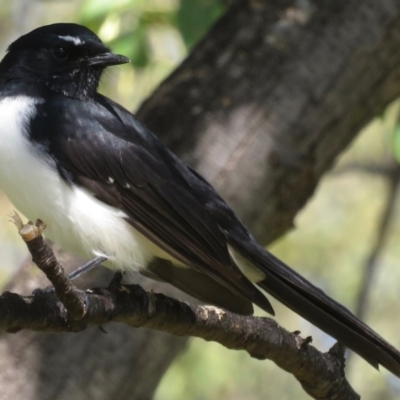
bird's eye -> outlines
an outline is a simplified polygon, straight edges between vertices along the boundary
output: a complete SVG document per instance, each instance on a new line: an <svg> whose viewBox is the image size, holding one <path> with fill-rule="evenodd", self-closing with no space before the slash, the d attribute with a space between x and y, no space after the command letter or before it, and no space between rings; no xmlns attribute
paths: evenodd
<svg viewBox="0 0 400 400"><path fill-rule="evenodd" d="M57 46L53 48L53 55L59 60L63 60L67 59L68 55L68 51L65 47L59 46Z"/></svg>

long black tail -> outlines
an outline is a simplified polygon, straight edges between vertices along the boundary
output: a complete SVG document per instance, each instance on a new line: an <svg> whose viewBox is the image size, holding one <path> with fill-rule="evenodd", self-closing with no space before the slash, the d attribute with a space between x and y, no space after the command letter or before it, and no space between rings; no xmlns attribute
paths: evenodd
<svg viewBox="0 0 400 400"><path fill-rule="evenodd" d="M258 268L265 273L267 279L257 284L262 288L291 309L322 330L336 339L344 345L357 353L378 370L379 363L400 378L400 352L387 342L369 327L361 321L346 308L332 299L270 253L254 242L240 243L230 243Z"/></svg>

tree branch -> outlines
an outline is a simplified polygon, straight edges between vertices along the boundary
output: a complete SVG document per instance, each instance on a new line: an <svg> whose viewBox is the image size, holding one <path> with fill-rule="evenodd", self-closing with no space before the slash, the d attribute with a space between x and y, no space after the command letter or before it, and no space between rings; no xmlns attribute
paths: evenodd
<svg viewBox="0 0 400 400"><path fill-rule="evenodd" d="M339 358L333 352L321 353L296 334L290 333L269 318L240 316L211 306L197 306L175 300L160 294L144 291L139 285L124 285L117 288L100 288L90 289L86 292L90 306L85 316L81 320L69 321L67 314L55 294L39 292L32 296L22 296L6 291L0 298L0 329L10 332L16 332L24 329L43 332L76 332L92 325L104 325L110 322L121 322L134 327L145 327L181 336L193 336L217 342L230 349L247 351L251 357L259 359L270 359L286 371L292 373L300 382L309 395L316 399L359 399L358 395L352 389L344 376L344 361L341 354Z"/></svg>
<svg viewBox="0 0 400 400"><path fill-rule="evenodd" d="M270 359L282 368L296 377L309 395L316 399L359 399L343 375L344 361L342 351L339 355L332 351L323 354L308 344L309 340L303 339L296 333L290 333L270 318L237 315L212 306L196 306L173 299L160 294L144 291L139 285L124 285L117 288L98 288L90 289L86 292L90 306L85 316L81 320L70 321L55 294L39 292L32 296L22 296L6 291L0 298L0 330L15 332L25 329L43 332L76 332L92 325L104 325L111 322L125 323L133 327L145 327L181 336L194 336L210 341L215 341L230 349L247 351L250 356L261 360Z"/></svg>
<svg viewBox="0 0 400 400"><path fill-rule="evenodd" d="M98 326L113 322L124 323L134 327L145 327L181 336L193 336L217 342L230 349L247 351L250 356L259 359L269 359L296 377L307 392L316 399L359 399L344 377L344 349L337 346L324 354L309 345L311 338L302 339L297 332L291 333L281 327L272 319L260 317L240 316L212 306L191 305L153 292L147 292L138 285L111 285L107 288L95 288L87 290L84 294L73 285L57 260L52 250L46 243L41 235L45 226L40 220L34 225L30 222L24 226L16 213L13 218L32 256L33 260L52 282L56 292L36 290L32 296L22 296L6 291L0 298L0 330L14 333L23 329L44 332L79 332L92 325Z"/></svg>
<svg viewBox="0 0 400 400"><path fill-rule="evenodd" d="M68 313L69 320L78 320L83 318L87 312L86 299L84 293L76 288L66 274L61 264L56 258L53 251L44 241L42 234L46 226L39 218L34 225L30 220L27 224L23 223L18 213L14 211L11 217L14 223L17 227L20 235L25 242L32 256L32 260L53 284L53 288L48 288L48 291L54 291L65 307Z"/></svg>
<svg viewBox="0 0 400 400"><path fill-rule="evenodd" d="M400 54L397 50L400 40L400 3L389 0L378 1L334 0L301 2L294 0L272 0L268 1L237 1L194 49L185 61L160 85L152 96L142 104L138 116L180 156L213 184L262 244L269 243L293 227L293 221L298 212L312 195L320 178L333 164L336 158L373 117L380 114L389 103L400 95L399 75L400 67Z"/></svg>

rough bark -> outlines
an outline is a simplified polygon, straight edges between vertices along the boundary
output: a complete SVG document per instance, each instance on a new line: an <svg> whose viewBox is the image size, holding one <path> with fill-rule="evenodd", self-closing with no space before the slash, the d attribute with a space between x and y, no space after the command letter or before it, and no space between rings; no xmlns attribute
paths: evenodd
<svg viewBox="0 0 400 400"><path fill-rule="evenodd" d="M322 2L304 0L238 1L174 73L162 83L152 97L146 101L140 111L140 115L163 140L201 173L209 179L262 243L267 243L281 235L293 226L293 219L313 193L321 175L331 167L337 156L351 141L362 127L400 93L400 54L398 50L400 30L400 2L392 0L372 1L327 0Z"/></svg>
<svg viewBox="0 0 400 400"><path fill-rule="evenodd" d="M210 180L262 242L267 243L292 227L294 217L312 194L322 174L331 167L335 159L369 120L383 110L400 92L400 2L393 0L327 0L323 2L302 0L237 1L183 63L144 104L138 114L175 151ZM0 371L1 398L36 399L149 399L166 368L184 345L185 340L143 329L134 330L124 326L110 326L107 335L92 327L80 334L45 335L25 332L14 335L2 334L0 341L1 354ZM10 288L20 293L28 292L38 286L38 281L31 278L30 267L25 266ZM159 289L158 283L147 287Z"/></svg>
<svg viewBox="0 0 400 400"><path fill-rule="evenodd" d="M337 400L359 400L360 396L351 387L345 377L345 348L340 343L333 346L328 353L322 353L311 345L312 337L301 338L298 332L291 333L279 326L277 322L270 318L238 315L210 305L193 305L187 302L181 302L159 293L147 292L137 285L121 285L122 273L117 272L107 287L79 290L71 281L49 245L42 236L44 225L41 220L24 224L20 217L15 214L13 219L35 263L53 285L44 290L36 290L32 296L23 296L7 291L0 296L0 330L15 333L25 330L50 333L73 332L80 332L91 326L106 326L112 322L119 322L135 328L145 327L179 336L203 338L208 341L214 341L229 349L244 350L252 357L261 360L269 359L288 372L295 376L307 393L314 399Z"/></svg>

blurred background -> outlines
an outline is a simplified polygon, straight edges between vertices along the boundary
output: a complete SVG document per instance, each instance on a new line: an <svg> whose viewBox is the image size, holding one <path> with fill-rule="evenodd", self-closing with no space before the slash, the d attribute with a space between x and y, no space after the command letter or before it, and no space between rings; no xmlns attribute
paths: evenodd
<svg viewBox="0 0 400 400"><path fill-rule="evenodd" d="M395 102L381 116L366 127L349 149L342 155L336 166L321 182L315 195L296 219L296 228L271 246L270 250L349 308L362 314L364 320L396 347L400 349L399 320L400 246L397 245L400 229L397 195L398 191L400 150L399 102ZM131 110L135 109L184 57L227 7L227 1L199 0L60 0L54 1L0 0L0 41L1 55L12 40L38 26L55 22L76 22L84 24L94 31L115 51L131 58L132 64L115 68L107 72L101 84L101 91ZM192 339L188 350L177 359L164 377L156 393L156 400L168 400L305 399L309 398L292 377L268 361L261 362L250 358L246 353L227 350L216 344ZM400 381L384 370L379 373L355 355L348 363L348 378L357 391L364 394L363 399L395 399L400 397ZM2 282L6 282L13 270L27 256L27 252L8 216L13 208L4 195L0 193L0 249L2 256L0 275ZM283 307L274 303L278 322L290 331L301 330L304 336L313 335L315 346L327 351L334 341Z"/></svg>

